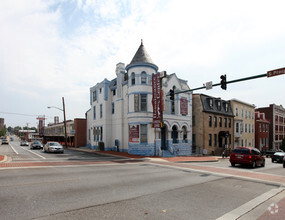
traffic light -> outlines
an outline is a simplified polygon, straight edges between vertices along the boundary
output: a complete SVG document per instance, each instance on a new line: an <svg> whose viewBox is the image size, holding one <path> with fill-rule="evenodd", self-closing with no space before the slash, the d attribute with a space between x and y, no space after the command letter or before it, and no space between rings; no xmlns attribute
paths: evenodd
<svg viewBox="0 0 285 220"><path fill-rule="evenodd" d="M170 99L171 100L173 101L174 99L174 89L170 89L169 93Z"/></svg>
<svg viewBox="0 0 285 220"><path fill-rule="evenodd" d="M220 76L221 80L221 88L225 90L227 89L227 84L226 75L227 74L223 75Z"/></svg>

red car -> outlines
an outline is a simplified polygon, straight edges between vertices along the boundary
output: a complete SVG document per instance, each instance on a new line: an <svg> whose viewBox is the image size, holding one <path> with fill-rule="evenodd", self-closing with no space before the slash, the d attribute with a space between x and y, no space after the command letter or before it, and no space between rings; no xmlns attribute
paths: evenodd
<svg viewBox="0 0 285 220"><path fill-rule="evenodd" d="M265 166L265 159L261 154L261 153L258 149L249 147L236 147L232 152L230 155L230 159L229 160L232 166L234 166L237 164L245 165L249 165L254 168L255 167L259 165L263 167Z"/></svg>

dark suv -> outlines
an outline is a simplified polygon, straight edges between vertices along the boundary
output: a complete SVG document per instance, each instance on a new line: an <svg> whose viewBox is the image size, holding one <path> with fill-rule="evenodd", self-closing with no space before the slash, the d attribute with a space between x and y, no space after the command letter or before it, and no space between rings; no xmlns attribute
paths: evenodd
<svg viewBox="0 0 285 220"><path fill-rule="evenodd" d="M230 155L230 159L229 160L232 166L235 166L235 164L249 165L254 168L255 167L260 164L263 168L265 165L265 159L261 154L261 153L258 149L254 148L246 147L236 147L232 152Z"/></svg>
<svg viewBox="0 0 285 220"><path fill-rule="evenodd" d="M43 147L42 143L39 141L32 141L32 143L30 145L30 149L36 149L34 148L38 149L42 149Z"/></svg>

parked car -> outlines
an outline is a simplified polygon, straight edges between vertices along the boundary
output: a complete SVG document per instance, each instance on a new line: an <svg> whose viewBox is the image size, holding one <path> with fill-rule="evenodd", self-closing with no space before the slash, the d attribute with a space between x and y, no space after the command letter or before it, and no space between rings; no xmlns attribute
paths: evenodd
<svg viewBox="0 0 285 220"><path fill-rule="evenodd" d="M5 138L1 138L2 142L2 144L9 144L9 141Z"/></svg>
<svg viewBox="0 0 285 220"><path fill-rule="evenodd" d="M285 153L283 152L275 152L273 156L272 157L272 163L276 161L277 162L282 163L283 161L283 157L284 159Z"/></svg>
<svg viewBox="0 0 285 220"><path fill-rule="evenodd" d="M259 165L263 167L265 166L265 159L261 154L261 153L258 149L254 148L246 147L236 147L232 152L230 155L230 159L229 160L232 166L234 166L237 164L245 165L249 165L254 168L255 167Z"/></svg>
<svg viewBox="0 0 285 220"><path fill-rule="evenodd" d="M47 142L49 143L45 144L44 149L43 147L44 152L53 152L64 153L64 149L62 145L60 143L56 142Z"/></svg>
<svg viewBox="0 0 285 220"><path fill-rule="evenodd" d="M42 149L43 147L42 143L41 142L36 140L37 141L32 141L30 145L30 149Z"/></svg>
<svg viewBox="0 0 285 220"><path fill-rule="evenodd" d="M25 140L22 140L20 144L20 146L29 146L29 142Z"/></svg>

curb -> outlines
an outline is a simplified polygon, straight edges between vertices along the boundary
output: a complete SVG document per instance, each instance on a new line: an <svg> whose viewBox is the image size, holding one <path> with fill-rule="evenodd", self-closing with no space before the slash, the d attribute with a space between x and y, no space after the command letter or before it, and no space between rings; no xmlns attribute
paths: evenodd
<svg viewBox="0 0 285 220"><path fill-rule="evenodd" d="M9 158L5 155L0 155L0 163L5 163L8 159Z"/></svg>

